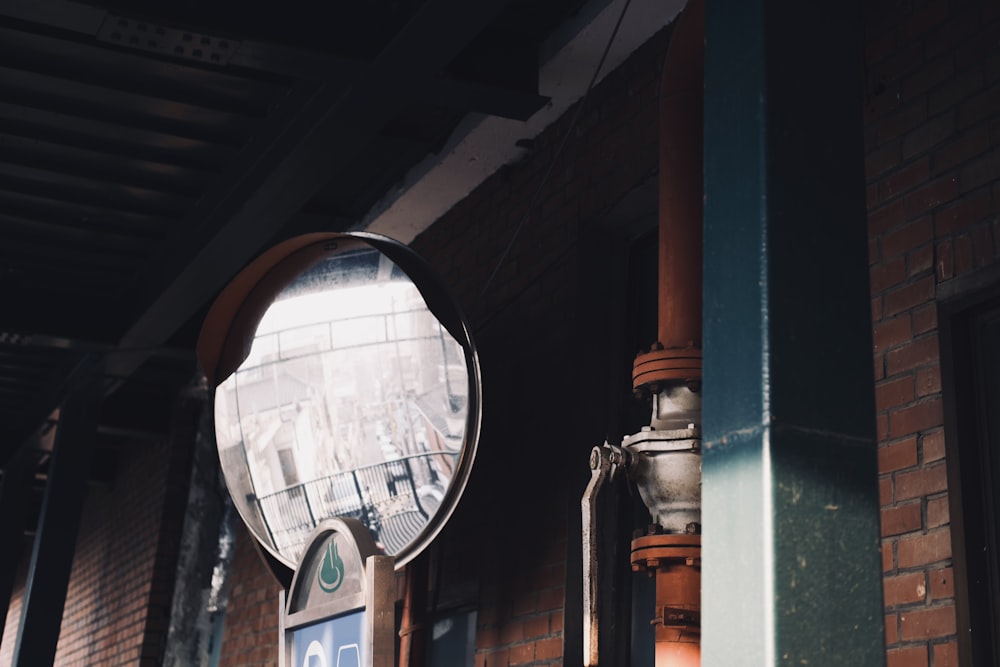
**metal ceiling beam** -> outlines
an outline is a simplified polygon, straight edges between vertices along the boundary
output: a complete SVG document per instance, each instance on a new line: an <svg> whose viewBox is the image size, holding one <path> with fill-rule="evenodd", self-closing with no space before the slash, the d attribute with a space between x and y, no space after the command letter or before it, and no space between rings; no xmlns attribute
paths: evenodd
<svg viewBox="0 0 1000 667"><path fill-rule="evenodd" d="M283 45L244 40L227 63L232 66L318 82L332 83L346 87L370 77L373 64L331 54L315 52ZM422 98L463 110L525 121L546 103L549 98L528 92L475 82L439 77L437 71L432 71L421 83ZM96 37L106 17L110 16L107 11L64 0L39 0L35 2L17 1L0 5L0 15L80 33ZM136 50L136 54L145 54L143 50ZM483 13L490 13L487 5Z"/></svg>

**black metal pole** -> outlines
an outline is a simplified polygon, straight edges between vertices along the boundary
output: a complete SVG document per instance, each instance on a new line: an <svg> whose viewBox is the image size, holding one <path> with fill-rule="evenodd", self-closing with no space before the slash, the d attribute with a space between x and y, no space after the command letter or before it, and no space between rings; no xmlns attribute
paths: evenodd
<svg viewBox="0 0 1000 667"><path fill-rule="evenodd" d="M86 497L88 478L103 392L101 382L97 378L85 383L66 399L61 408L36 537L29 567L13 659L14 667L36 667L53 664L84 502Z"/></svg>

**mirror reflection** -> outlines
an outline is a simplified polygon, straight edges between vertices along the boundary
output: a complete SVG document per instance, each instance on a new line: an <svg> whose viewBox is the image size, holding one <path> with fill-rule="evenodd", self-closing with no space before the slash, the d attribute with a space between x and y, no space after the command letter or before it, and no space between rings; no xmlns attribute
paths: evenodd
<svg viewBox="0 0 1000 667"><path fill-rule="evenodd" d="M386 553L395 555L414 541L437 511L456 472L464 441L469 407L469 377L465 349L433 316L415 285L402 270L376 250L363 246L321 259L281 292L259 321L248 357L217 389L215 413L218 446L228 485L242 515L265 546L288 565L295 566L315 525L329 517L353 517L363 522Z"/></svg>

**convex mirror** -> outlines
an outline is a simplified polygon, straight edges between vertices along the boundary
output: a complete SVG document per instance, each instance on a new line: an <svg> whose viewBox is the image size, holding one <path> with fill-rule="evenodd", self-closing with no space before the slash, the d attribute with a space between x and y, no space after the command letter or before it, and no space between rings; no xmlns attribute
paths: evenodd
<svg viewBox="0 0 1000 667"><path fill-rule="evenodd" d="M223 290L206 318L198 344L198 355L209 382L215 387L215 431L223 473L236 508L260 545L278 561L294 570L314 528L325 519L349 516L367 526L377 546L403 566L435 538L455 507L467 481L475 454L481 417L481 388L477 355L466 322L453 299L423 261L406 246L377 235L325 233L297 237L274 247L249 265Z"/></svg>

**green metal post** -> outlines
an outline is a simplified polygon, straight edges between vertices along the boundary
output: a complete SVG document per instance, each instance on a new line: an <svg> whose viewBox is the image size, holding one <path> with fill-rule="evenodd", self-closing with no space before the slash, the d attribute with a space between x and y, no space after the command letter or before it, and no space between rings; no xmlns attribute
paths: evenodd
<svg viewBox="0 0 1000 667"><path fill-rule="evenodd" d="M742 665L883 665L884 647L866 223L863 180L858 5L824 6L792 0L714 0L706 3L704 313L703 664L707 667Z"/></svg>

